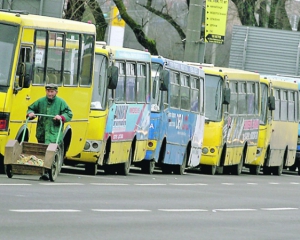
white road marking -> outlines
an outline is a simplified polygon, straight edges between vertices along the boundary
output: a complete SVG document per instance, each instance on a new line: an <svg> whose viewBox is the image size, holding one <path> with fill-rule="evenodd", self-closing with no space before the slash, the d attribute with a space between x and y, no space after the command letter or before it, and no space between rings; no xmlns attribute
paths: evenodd
<svg viewBox="0 0 300 240"><path fill-rule="evenodd" d="M234 185L234 183L220 183L223 185Z"/></svg>
<svg viewBox="0 0 300 240"><path fill-rule="evenodd" d="M247 185L259 185L256 183L247 183Z"/></svg>
<svg viewBox="0 0 300 240"><path fill-rule="evenodd" d="M73 209L10 209L9 211L15 212L30 213L42 213L59 212L81 212L81 210Z"/></svg>
<svg viewBox="0 0 300 240"><path fill-rule="evenodd" d="M219 212L217 211L222 212L235 212L250 211L257 211L257 209L249 209L245 208L247 209L213 209L212 212Z"/></svg>
<svg viewBox="0 0 300 240"><path fill-rule="evenodd" d="M58 186L73 186L71 185L77 186L81 186L86 184L80 183L59 183L49 182L47 183L40 183L40 185L49 185L53 186L51 185Z"/></svg>
<svg viewBox="0 0 300 240"><path fill-rule="evenodd" d="M296 182L292 182L289 184L299 185L300 183Z"/></svg>
<svg viewBox="0 0 300 240"><path fill-rule="evenodd" d="M154 183L148 183L150 184L146 183L144 184L135 184L133 185L142 186L164 186L168 184Z"/></svg>
<svg viewBox="0 0 300 240"><path fill-rule="evenodd" d="M269 184L274 185L279 185L279 183L275 182L269 182Z"/></svg>
<svg viewBox="0 0 300 240"><path fill-rule="evenodd" d="M128 185L130 184L116 183L89 183L92 185L107 186L119 186Z"/></svg>
<svg viewBox="0 0 300 240"><path fill-rule="evenodd" d="M0 184L0 186L30 186L33 184Z"/></svg>
<svg viewBox="0 0 300 240"><path fill-rule="evenodd" d="M181 183L183 184L179 183L170 183L170 185L181 186L205 186L209 184L199 183Z"/></svg>
<svg viewBox="0 0 300 240"><path fill-rule="evenodd" d="M261 210L270 211L280 211L293 210L297 210L300 208L261 208Z"/></svg>
<svg viewBox="0 0 300 240"><path fill-rule="evenodd" d="M171 212L206 212L209 210L203 209L158 209L158 211Z"/></svg>
<svg viewBox="0 0 300 240"><path fill-rule="evenodd" d="M91 209L92 211L99 212L151 212L151 210L143 209Z"/></svg>

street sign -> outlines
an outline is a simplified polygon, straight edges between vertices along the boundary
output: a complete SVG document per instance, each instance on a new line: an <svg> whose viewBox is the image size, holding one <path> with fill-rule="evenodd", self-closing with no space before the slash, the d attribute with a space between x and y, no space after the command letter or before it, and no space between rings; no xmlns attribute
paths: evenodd
<svg viewBox="0 0 300 240"><path fill-rule="evenodd" d="M224 40L226 31L227 13L228 9L228 0L206 0L206 11L205 32L205 42L212 43L220 44L224 44Z"/></svg>

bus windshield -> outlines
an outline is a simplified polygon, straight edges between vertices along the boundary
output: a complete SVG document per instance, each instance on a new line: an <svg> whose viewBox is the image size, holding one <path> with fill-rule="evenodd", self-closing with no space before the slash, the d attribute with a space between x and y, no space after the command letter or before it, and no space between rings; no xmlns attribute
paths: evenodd
<svg viewBox="0 0 300 240"><path fill-rule="evenodd" d="M206 75L205 87L206 95L205 113L207 120L212 121L219 121L221 120L222 108L222 84L223 82L221 77L217 76L210 75Z"/></svg>
<svg viewBox="0 0 300 240"><path fill-rule="evenodd" d="M0 33L1 31L0 38L0 67L1 65L0 74L0 87L5 86L9 86L11 70L13 61L13 56L15 51L16 43L18 35L18 27L16 26L4 24L0 24Z"/></svg>
<svg viewBox="0 0 300 240"><path fill-rule="evenodd" d="M92 96L91 109L98 110L107 108L106 107L106 96L107 70L108 61L107 59L104 55L96 54L95 61L94 83L93 93Z"/></svg>

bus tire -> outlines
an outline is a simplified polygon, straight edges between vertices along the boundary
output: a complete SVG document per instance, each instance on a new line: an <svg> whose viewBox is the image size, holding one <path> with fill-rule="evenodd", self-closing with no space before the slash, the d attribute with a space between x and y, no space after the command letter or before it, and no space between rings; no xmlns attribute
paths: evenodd
<svg viewBox="0 0 300 240"><path fill-rule="evenodd" d="M240 162L236 165L232 166L232 173L235 175L240 175L242 173L243 163L243 151L241 155Z"/></svg>
<svg viewBox="0 0 300 240"><path fill-rule="evenodd" d="M176 165L174 170L176 171L173 171L177 174L182 175L186 172L185 171L187 160L187 150L185 150L185 151L182 164L180 165Z"/></svg>
<svg viewBox="0 0 300 240"><path fill-rule="evenodd" d="M129 155L127 161L123 163L119 164L119 169L118 174L121 175L127 176L128 175L130 171L130 167L133 153L132 152L132 146L129 151Z"/></svg>
<svg viewBox="0 0 300 240"><path fill-rule="evenodd" d="M273 167L273 171L272 171L274 175L281 176L283 169L283 160L281 164L280 165L280 166Z"/></svg>

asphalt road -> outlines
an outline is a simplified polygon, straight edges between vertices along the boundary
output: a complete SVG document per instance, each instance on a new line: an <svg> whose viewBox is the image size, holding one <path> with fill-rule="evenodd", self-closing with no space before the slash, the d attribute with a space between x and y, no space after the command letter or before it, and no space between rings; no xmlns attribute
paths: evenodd
<svg viewBox="0 0 300 240"><path fill-rule="evenodd" d="M213 176L190 172L182 176L174 175L165 175L158 171L151 175L142 174L138 171L132 170L129 176L107 175L100 171L96 176L82 175L83 171L76 169L64 168L55 183L38 180L38 176L14 176L11 180L4 175L0 175L0 239L31 239L110 239L132 240L173 239L209 239L240 239L261 239L266 240L299 239L300 209L300 177L295 173L286 173L281 176L255 176L245 173L239 176L223 175L217 175Z"/></svg>

